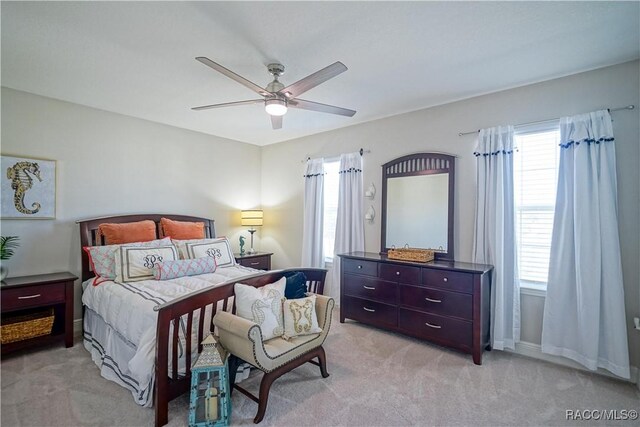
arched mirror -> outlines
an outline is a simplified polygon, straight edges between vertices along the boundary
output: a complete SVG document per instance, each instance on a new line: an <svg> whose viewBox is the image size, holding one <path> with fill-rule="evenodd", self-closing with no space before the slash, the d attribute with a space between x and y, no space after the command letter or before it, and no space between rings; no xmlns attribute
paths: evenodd
<svg viewBox="0 0 640 427"><path fill-rule="evenodd" d="M401 157L382 165L382 207L381 252L385 253L392 247L401 248L407 245L413 248L434 249L436 259L447 260L454 260L454 194L455 156L435 153L418 153Z"/></svg>

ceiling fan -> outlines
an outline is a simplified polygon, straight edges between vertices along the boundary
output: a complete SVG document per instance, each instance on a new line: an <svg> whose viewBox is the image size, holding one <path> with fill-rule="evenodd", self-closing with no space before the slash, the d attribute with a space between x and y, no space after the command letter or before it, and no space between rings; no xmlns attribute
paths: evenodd
<svg viewBox="0 0 640 427"><path fill-rule="evenodd" d="M246 79L217 63L205 57L197 57L196 60L204 64L261 95L264 99L256 99L201 106L191 108L197 111L215 108L233 106L264 103L266 111L270 116L273 129L282 129L282 116L286 113L288 108L295 108L322 112L352 117L357 111L301 99L296 97L347 70L346 66L338 61L286 87L278 79L284 72L284 66L278 63L267 64L267 69L275 79L264 88Z"/></svg>

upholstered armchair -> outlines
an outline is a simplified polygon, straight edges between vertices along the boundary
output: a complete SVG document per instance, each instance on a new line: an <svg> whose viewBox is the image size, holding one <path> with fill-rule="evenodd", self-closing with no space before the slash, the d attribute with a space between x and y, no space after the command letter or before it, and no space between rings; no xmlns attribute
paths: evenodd
<svg viewBox="0 0 640 427"><path fill-rule="evenodd" d="M218 329L220 343L233 355L245 361L264 372L260 387L259 397L256 397L243 388L234 384L233 387L258 403L258 410L253 423L259 423L263 418L267 404L269 391L272 383L285 373L307 362L319 366L323 378L328 377L325 352L322 346L329 332L332 313L335 303L332 298L317 294L315 307L319 325L323 332L310 335L297 336L288 340L278 337L263 342L263 335L259 325L251 321L227 312L218 312L212 320ZM318 363L311 359L318 358ZM229 366L232 370L236 368Z"/></svg>

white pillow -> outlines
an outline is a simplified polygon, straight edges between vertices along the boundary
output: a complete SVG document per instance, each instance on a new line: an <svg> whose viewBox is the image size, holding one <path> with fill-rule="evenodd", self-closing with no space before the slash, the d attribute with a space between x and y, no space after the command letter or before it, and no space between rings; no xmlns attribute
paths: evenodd
<svg viewBox="0 0 640 427"><path fill-rule="evenodd" d="M193 259L205 257L211 257L215 258L218 267L231 266L236 264L235 258L229 242L227 238L219 238L215 239L206 239L184 240L181 241L177 240L172 241L178 246L182 259Z"/></svg>
<svg viewBox="0 0 640 427"><path fill-rule="evenodd" d="M304 298L285 300L283 304L284 318L284 338L287 339L295 336L315 334L323 331L319 326L315 309L316 301L316 295L312 295Z"/></svg>
<svg viewBox="0 0 640 427"><path fill-rule="evenodd" d="M236 310L236 314L241 317L252 321L260 326L264 340L282 336L284 331L282 304L284 297L284 292L286 285L286 278L282 278L274 283L257 288L237 282L234 286Z"/></svg>
<svg viewBox="0 0 640 427"><path fill-rule="evenodd" d="M171 261L178 259L177 251L174 245L153 247L128 246L122 245L119 250L116 259L116 276L115 281L119 283L153 279L154 275L153 267L162 262Z"/></svg>

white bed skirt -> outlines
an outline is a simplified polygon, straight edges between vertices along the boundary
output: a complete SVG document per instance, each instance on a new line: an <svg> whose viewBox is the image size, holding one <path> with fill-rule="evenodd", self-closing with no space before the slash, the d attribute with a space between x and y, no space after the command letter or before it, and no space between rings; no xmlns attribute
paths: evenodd
<svg viewBox="0 0 640 427"><path fill-rule="evenodd" d="M153 403L154 376L145 384L139 383L129 368L129 363L136 353L138 349L103 320L101 316L85 306L83 325L83 342L85 349L90 352L92 359L100 370L101 376L122 386L131 392L136 403L145 407L151 407ZM250 365L246 363L238 367L235 383L239 383L249 377ZM182 368L178 375L184 375L184 366L181 362Z"/></svg>

